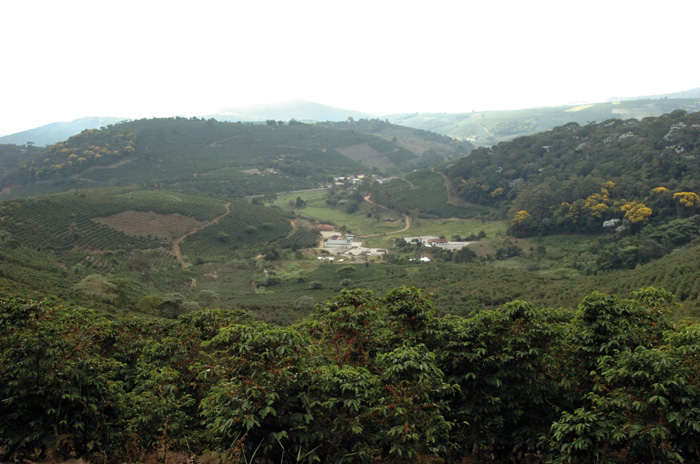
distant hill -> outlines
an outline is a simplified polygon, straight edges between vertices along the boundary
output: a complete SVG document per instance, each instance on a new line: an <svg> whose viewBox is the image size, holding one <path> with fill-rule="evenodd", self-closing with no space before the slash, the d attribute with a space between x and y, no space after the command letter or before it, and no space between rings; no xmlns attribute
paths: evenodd
<svg viewBox="0 0 700 464"><path fill-rule="evenodd" d="M115 186L135 186L165 187L187 192L225 197L236 197L327 186L334 177L373 172L382 173L399 173L468 154L474 146L447 137L413 129L401 129L379 120L366 120L354 126L356 130L296 122L270 121L262 124L221 122L194 118L162 118L126 122L98 130L89 129L64 141L32 153L14 155L8 162L0 182L0 199L64 192L73 189L90 189ZM369 127L384 128L381 135L372 134Z"/></svg>
<svg viewBox="0 0 700 464"><path fill-rule="evenodd" d="M572 122L583 124L611 119L642 118L662 115L680 108L690 112L700 110L700 88L660 95L633 97L622 97L603 102L570 106L532 108L519 110L454 113L407 113L384 115L380 118L402 126L429 131L470 141L478 146L489 146L521 136L549 130L557 126ZM311 122L341 122L375 118L376 116L354 110L334 107L318 103L301 100L293 100L288 102L224 107L216 113L200 116L206 119L213 119L224 122L263 122L269 120ZM86 129L96 129L120 121L124 118L104 117L88 117L69 122L58 122L21 132L0 137L0 144L10 144L23 145L30 142L37 146L45 146L64 140Z"/></svg>
<svg viewBox="0 0 700 464"><path fill-rule="evenodd" d="M0 137L0 144L8 144L23 145L31 143L37 146L47 146L66 139L87 129L98 129L124 120L124 118L110 117L86 117L67 122L57 122L20 132Z"/></svg>
<svg viewBox="0 0 700 464"><path fill-rule="evenodd" d="M357 119L370 117L370 115L358 111L339 108L302 100L287 101L287 102L223 108L215 114L204 116L207 118L212 117L219 121L264 121L270 119L288 121L292 119L305 122L336 121L344 121L350 118Z"/></svg>
<svg viewBox="0 0 700 464"><path fill-rule="evenodd" d="M201 115L206 119L215 119L222 122L262 122L273 119L286 122L293 120L302 122L345 121L349 118L358 119L372 117L366 113L353 110L339 108L302 100L295 100L279 103L225 107L215 114ZM0 137L0 144L7 144L24 145L28 143L32 143L37 146L47 146L66 139L87 129L96 129L125 120L125 118L109 117L85 117L68 122L57 122L20 132Z"/></svg>
<svg viewBox="0 0 700 464"><path fill-rule="evenodd" d="M405 126L427 130L468 140L478 146L490 146L519 137L549 130L573 121L583 126L591 122L600 122L610 119L625 119L634 118L640 120L646 117L655 117L680 109L691 112L700 110L700 96L692 97L680 97L680 95L695 95L694 91L680 92L678 98L665 97L657 98L641 97L635 100L622 100L573 106L547 107L518 110L473 112L467 113L418 113L390 115L385 117L391 122Z"/></svg>
<svg viewBox="0 0 700 464"><path fill-rule="evenodd" d="M700 99L700 87L698 88L665 94L655 95L636 97L627 97L612 99L609 101L626 100L655 99Z"/></svg>

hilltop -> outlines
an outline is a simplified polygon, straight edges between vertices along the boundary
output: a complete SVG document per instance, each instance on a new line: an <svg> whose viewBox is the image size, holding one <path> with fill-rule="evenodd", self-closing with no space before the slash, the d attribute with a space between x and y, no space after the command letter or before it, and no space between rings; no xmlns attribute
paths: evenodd
<svg viewBox="0 0 700 464"><path fill-rule="evenodd" d="M35 128L0 137L0 144L5 144L45 146L64 140L85 130L90 129L98 129L113 124L115 124L125 119L116 117L84 117L68 122L55 122Z"/></svg>
<svg viewBox="0 0 700 464"><path fill-rule="evenodd" d="M637 97L621 97L607 101L554 107L540 107L515 110L504 110L476 111L457 113L438 113L416 112L377 116L350 109L345 109L302 100L296 100L278 103L223 107L216 113L197 116L206 120L213 119L223 122L264 122L270 120L295 121L311 123L337 123L376 119L415 129L419 129L457 138L471 142L477 146L489 146L521 136L549 130L557 126L572 122L583 124L602 121L612 118L620 119L654 117L680 109L690 112L700 110L700 89L693 89L669 94ZM0 144L12 144L21 145L31 143L38 146L50 145L68 138L86 129L97 129L124 119L109 117L87 117L68 122L59 122L0 137Z"/></svg>
<svg viewBox="0 0 700 464"><path fill-rule="evenodd" d="M556 127L572 122L583 125L593 122L600 122L612 119L643 119L647 117L655 117L680 109L690 112L700 110L700 97L685 93L675 97L644 97L634 100L622 100L576 105L497 111L480 111L465 113L422 113L400 114L386 116L391 122L405 126L427 130L471 141L478 146L490 146L522 136L550 130Z"/></svg>
<svg viewBox="0 0 700 464"><path fill-rule="evenodd" d="M237 197L320 187L336 177L371 171L397 173L430 164L436 160L462 156L470 152L473 145L422 131L411 130L409 141L403 132L389 138L392 130L388 125L383 137L367 132L288 121L267 120L264 124L230 123L194 118L170 118L123 122L97 130L89 129L68 139L22 157L13 157L15 169L6 166L0 184L4 199L70 190L114 186L158 186L195 193Z"/></svg>

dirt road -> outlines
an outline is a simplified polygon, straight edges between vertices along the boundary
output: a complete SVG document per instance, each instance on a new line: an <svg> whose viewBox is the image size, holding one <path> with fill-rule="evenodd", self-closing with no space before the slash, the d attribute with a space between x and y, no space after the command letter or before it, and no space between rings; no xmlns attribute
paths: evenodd
<svg viewBox="0 0 700 464"><path fill-rule="evenodd" d="M224 213L208 222L201 227L192 230L188 232L182 236L178 238L173 241L172 250L177 260L183 268L187 268L188 264L184 260L182 256L180 248L180 244L184 239L193 234L209 226L213 225L217 223L224 217L230 214L230 201L225 204L226 211Z"/></svg>
<svg viewBox="0 0 700 464"><path fill-rule="evenodd" d="M366 238L379 236L383 235L396 234L404 232L410 229L411 225L411 217L408 215L402 213L398 213L404 217L405 225L403 229L396 231L388 232L384 234L376 234L364 235L358 237L360 238ZM375 205L388 211L395 213L397 212L389 208L379 204L375 203L370 200L370 195L364 196L364 200L371 204Z"/></svg>

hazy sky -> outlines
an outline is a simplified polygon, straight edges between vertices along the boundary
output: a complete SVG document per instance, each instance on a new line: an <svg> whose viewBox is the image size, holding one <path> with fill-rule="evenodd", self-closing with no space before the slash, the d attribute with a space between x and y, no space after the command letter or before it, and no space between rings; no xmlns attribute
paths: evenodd
<svg viewBox="0 0 700 464"><path fill-rule="evenodd" d="M483 0L439 1L348 0L294 1L121 0L116 2L63 0L3 0L0 4L0 134L11 133L58 121L68 121L85 116L115 116L132 118L215 113L221 107L299 99L378 114L421 111L450 112L517 108L602 100L612 97L658 94L700 87L700 61L698 57L700 1L593 1Z"/></svg>

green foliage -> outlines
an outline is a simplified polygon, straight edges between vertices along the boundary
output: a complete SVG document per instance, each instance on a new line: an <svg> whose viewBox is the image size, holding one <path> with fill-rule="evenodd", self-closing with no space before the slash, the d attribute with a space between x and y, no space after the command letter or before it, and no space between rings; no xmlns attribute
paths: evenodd
<svg viewBox="0 0 700 464"><path fill-rule="evenodd" d="M11 193L12 197L61 192L76 188L89 188L130 185L159 186L188 192L230 197L239 197L313 188L335 176L364 171L370 166L380 166L390 169L412 169L425 151L431 150L447 158L468 154L472 145L424 131L401 128L380 121L363 123L358 127L328 124L309 125L291 121L289 125L271 124L240 124L177 117L124 122L97 130L87 130L65 141L43 149L2 145L3 162L0 166L0 189L10 185L23 184ZM382 132L373 129L371 125L381 125L394 132L407 131L412 134L403 145L388 141ZM365 146L371 157L354 155L357 146Z"/></svg>
<svg viewBox="0 0 700 464"><path fill-rule="evenodd" d="M107 356L108 345L114 329L110 322L87 310L55 308L40 302L4 297L0 302L2 332L0 336L0 436L0 447L4 459L20 457L37 449L44 450L51 448L64 457L73 452L81 455L90 452L118 453L119 447L126 438L118 432L123 420L124 399L123 383L116 373L121 369L122 363Z"/></svg>
<svg viewBox="0 0 700 464"><path fill-rule="evenodd" d="M451 217L468 218L487 213L487 208L476 206L457 206L448 202L447 193L442 175L429 169L424 169L410 174L403 179L398 179L382 185L376 184L372 186L371 195L374 202L401 212L413 215L417 211L419 217L438 217L447 218Z"/></svg>
<svg viewBox="0 0 700 464"><path fill-rule="evenodd" d="M514 233L602 232L604 220L625 219L632 231L653 216L668 219L676 214L676 204L690 212L695 208L694 196L699 184L700 168L696 160L699 113L688 114L681 111L662 116L640 120L613 120L581 126L570 123L539 134L517 138L511 142L499 144L489 149L481 148L450 165L445 171L462 200L487 206L510 206L509 218L514 219ZM535 222L527 224L514 215L527 212Z"/></svg>
<svg viewBox="0 0 700 464"><path fill-rule="evenodd" d="M678 308L672 293L647 287L626 298L595 292L585 297L576 311L547 309L519 300L465 317L437 315L427 293L404 285L377 297L367 290L343 290L333 301L317 306L313 316L287 328L253 320L247 312L220 310L191 311L174 320L129 318L109 321L88 310L8 297L0 300L0 445L3 459L23 460L37 452L60 457L100 457L107 462L137 461L150 451L166 462L172 452L203 453L206 449L223 459L251 462L400 462L424 460L439 462L485 461L604 462L694 462L700 453L700 378L700 329L697 323L671 321ZM181 295L166 295L162 301L181 301Z"/></svg>

